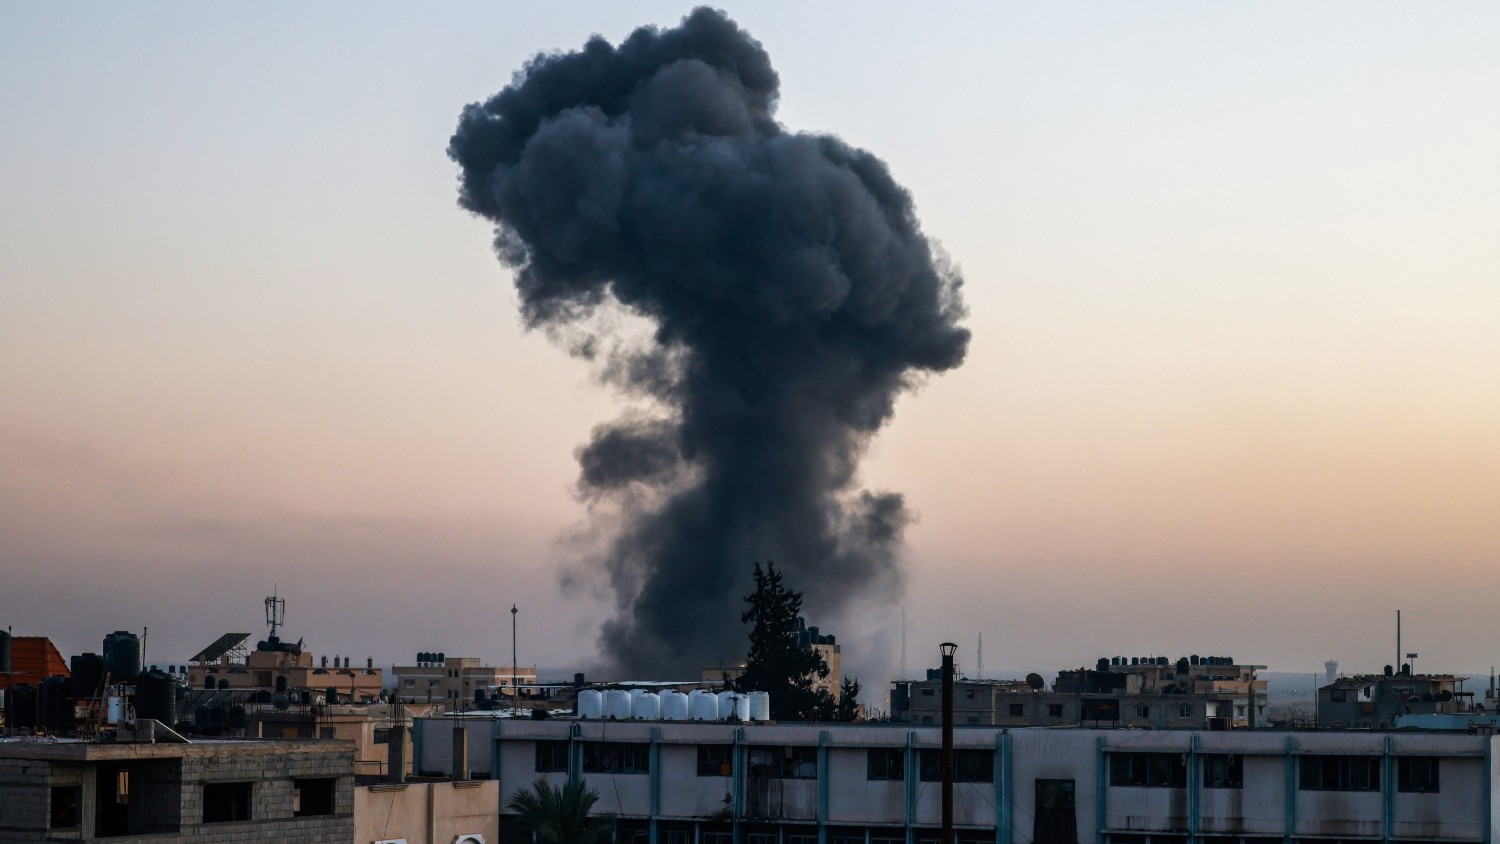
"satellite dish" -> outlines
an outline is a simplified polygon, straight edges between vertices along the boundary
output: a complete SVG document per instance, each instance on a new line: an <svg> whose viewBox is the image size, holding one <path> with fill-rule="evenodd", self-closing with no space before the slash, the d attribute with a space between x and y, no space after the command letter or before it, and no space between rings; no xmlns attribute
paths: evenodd
<svg viewBox="0 0 1500 844"><path fill-rule="evenodd" d="M1029 687L1034 690L1040 690L1045 686L1045 682L1041 675L1033 672L1028 674L1025 679Z"/></svg>

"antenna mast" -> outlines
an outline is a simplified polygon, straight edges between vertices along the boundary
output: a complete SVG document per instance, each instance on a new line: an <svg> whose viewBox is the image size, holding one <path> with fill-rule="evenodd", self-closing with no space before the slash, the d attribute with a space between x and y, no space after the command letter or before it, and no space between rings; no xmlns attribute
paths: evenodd
<svg viewBox="0 0 1500 844"><path fill-rule="evenodd" d="M273 588L273 595L265 598L266 623L270 626L270 640L275 641L278 627L284 623L284 599L280 599L274 594L277 590Z"/></svg>
<svg viewBox="0 0 1500 844"><path fill-rule="evenodd" d="M978 635L978 643L976 653L976 679L982 679L983 672L982 649L982 631Z"/></svg>

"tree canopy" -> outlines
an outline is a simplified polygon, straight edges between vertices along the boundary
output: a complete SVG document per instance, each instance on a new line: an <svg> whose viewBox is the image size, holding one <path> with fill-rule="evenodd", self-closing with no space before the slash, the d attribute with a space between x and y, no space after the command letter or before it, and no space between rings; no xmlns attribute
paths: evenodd
<svg viewBox="0 0 1500 844"><path fill-rule="evenodd" d="M613 823L613 817L607 814L593 815L592 810L600 795L583 782L569 782L558 789L542 778L537 778L530 789L518 789L506 803L509 810L518 814L520 823L535 830L540 844L593 844L609 831Z"/></svg>
<svg viewBox="0 0 1500 844"><path fill-rule="evenodd" d="M834 714L833 698L825 691L814 688L814 682L828 676L828 665L816 650L802 644L798 637L796 624L801 610L802 594L787 587L772 561L763 567L757 562L754 569L755 592L745 597L747 607L740 619L752 625L749 635L750 645L744 673L737 679L736 688L741 692L762 691L770 694L771 719L776 720L829 720Z"/></svg>

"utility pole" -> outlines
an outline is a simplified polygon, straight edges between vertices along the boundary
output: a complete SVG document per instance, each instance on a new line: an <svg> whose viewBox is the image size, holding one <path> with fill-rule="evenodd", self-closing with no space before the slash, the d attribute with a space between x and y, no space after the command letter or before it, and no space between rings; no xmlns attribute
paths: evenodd
<svg viewBox="0 0 1500 844"><path fill-rule="evenodd" d="M954 774L953 730L954 710L954 655L957 645L950 642L940 644L942 656L942 706L941 755L941 802L942 844L954 844L953 792Z"/></svg>
<svg viewBox="0 0 1500 844"><path fill-rule="evenodd" d="M517 646L517 618L518 610L514 602L511 610L512 618L512 666L513 670L511 680L512 689L513 709L519 708L519 692Z"/></svg>

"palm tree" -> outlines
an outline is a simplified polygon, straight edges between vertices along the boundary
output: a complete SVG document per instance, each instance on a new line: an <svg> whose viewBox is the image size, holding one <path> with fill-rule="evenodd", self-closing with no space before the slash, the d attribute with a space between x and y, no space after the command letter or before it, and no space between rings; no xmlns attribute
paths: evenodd
<svg viewBox="0 0 1500 844"><path fill-rule="evenodd" d="M606 813L595 815L590 813L600 795L580 781L556 788L544 779L538 778L529 789L518 789L506 803L509 810L518 814L521 823L534 829L540 844L592 844L607 832L612 824L612 815Z"/></svg>

